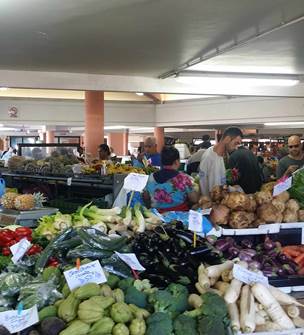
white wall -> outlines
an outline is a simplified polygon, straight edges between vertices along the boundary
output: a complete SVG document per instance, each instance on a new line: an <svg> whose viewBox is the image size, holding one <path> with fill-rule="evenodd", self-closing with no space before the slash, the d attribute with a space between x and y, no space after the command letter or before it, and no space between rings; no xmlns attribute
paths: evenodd
<svg viewBox="0 0 304 335"><path fill-rule="evenodd" d="M205 125L260 124L265 122L282 121L304 121L304 98L239 98L234 99L182 102L169 103L156 106L156 122L158 126L198 125Z"/></svg>
<svg viewBox="0 0 304 335"><path fill-rule="evenodd" d="M0 122L4 124L17 123L27 125L35 125L33 124L46 125L83 126L84 118L84 101L60 100L12 99L0 99ZM133 103L105 102L105 121L106 125L146 126L153 126L155 122L155 105L147 103ZM9 118L8 111L13 105L19 109L18 118Z"/></svg>

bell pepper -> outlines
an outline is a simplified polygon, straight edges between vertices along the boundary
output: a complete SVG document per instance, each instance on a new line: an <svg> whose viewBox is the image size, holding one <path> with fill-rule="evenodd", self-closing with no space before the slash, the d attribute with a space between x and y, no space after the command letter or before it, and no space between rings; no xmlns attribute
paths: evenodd
<svg viewBox="0 0 304 335"><path fill-rule="evenodd" d="M34 255L39 253L44 249L39 245L35 244L31 246L27 252L27 255Z"/></svg>
<svg viewBox="0 0 304 335"><path fill-rule="evenodd" d="M24 237L32 236L32 230L30 228L26 227L19 227L14 231L16 235L16 236L21 237L21 236Z"/></svg>
<svg viewBox="0 0 304 335"><path fill-rule="evenodd" d="M11 255L11 251L9 247L6 247L2 248L2 254L3 256L7 256Z"/></svg>

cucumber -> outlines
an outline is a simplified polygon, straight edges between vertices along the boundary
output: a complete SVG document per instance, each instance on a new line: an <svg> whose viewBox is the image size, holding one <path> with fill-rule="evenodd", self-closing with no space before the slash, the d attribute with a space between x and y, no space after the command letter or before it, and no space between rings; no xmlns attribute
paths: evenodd
<svg viewBox="0 0 304 335"><path fill-rule="evenodd" d="M40 322L49 317L53 317L57 316L57 307L53 305L45 307L38 312Z"/></svg>

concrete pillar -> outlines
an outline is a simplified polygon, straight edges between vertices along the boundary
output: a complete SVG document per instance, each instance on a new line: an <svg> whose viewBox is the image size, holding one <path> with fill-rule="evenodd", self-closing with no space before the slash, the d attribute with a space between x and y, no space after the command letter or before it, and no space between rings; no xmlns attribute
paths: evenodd
<svg viewBox="0 0 304 335"><path fill-rule="evenodd" d="M49 131L46 131L46 143L55 143L55 131L51 130L47 130Z"/></svg>
<svg viewBox="0 0 304 335"><path fill-rule="evenodd" d="M39 139L42 143L46 143L46 132L41 132L43 131L39 132Z"/></svg>
<svg viewBox="0 0 304 335"><path fill-rule="evenodd" d="M86 91L85 94L85 145L86 153L90 154L94 157L98 157L98 146L104 142L104 92L94 91Z"/></svg>
<svg viewBox="0 0 304 335"><path fill-rule="evenodd" d="M160 153L165 143L164 128L162 127L155 127L154 130L154 135L156 139L157 147L157 151Z"/></svg>
<svg viewBox="0 0 304 335"><path fill-rule="evenodd" d="M122 133L121 132L109 133L108 138L108 146L113 148L115 154L118 155L127 155L128 151L128 131L126 131Z"/></svg>

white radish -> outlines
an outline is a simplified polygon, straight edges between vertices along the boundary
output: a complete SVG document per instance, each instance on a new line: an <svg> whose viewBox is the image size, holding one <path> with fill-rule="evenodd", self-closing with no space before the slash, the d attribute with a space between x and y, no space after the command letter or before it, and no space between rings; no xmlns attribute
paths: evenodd
<svg viewBox="0 0 304 335"><path fill-rule="evenodd" d="M203 302L201 297L199 295L195 294L190 294L188 298L188 304L192 307L196 309L196 308L200 308Z"/></svg>
<svg viewBox="0 0 304 335"><path fill-rule="evenodd" d="M214 288L219 290L220 291L224 294L225 294L225 293L230 286L230 284L226 282L220 281L219 281L215 283Z"/></svg>
<svg viewBox="0 0 304 335"><path fill-rule="evenodd" d="M270 292L273 296L279 303L281 305L294 305L304 307L304 305L298 302L296 299L289 295L283 292L279 289L273 286L269 286L269 290Z"/></svg>
<svg viewBox="0 0 304 335"><path fill-rule="evenodd" d="M240 303L240 324L241 328L244 333L249 333L254 332L256 326L255 321L255 309L254 298L250 291L250 287L248 285L244 285L242 289Z"/></svg>
<svg viewBox="0 0 304 335"><path fill-rule="evenodd" d="M300 315L300 311L298 307L294 305L289 305L287 306L283 306L283 308L288 315L289 317L294 318L299 317Z"/></svg>
<svg viewBox="0 0 304 335"><path fill-rule="evenodd" d="M205 268L203 264L201 264L198 269L198 281L201 287L207 289L209 289L211 285L210 282L210 281L206 273L205 272Z"/></svg>
<svg viewBox="0 0 304 335"><path fill-rule="evenodd" d="M296 327L300 328L304 328L304 319L298 316L299 317L296 317L292 319Z"/></svg>
<svg viewBox="0 0 304 335"><path fill-rule="evenodd" d="M229 283L230 283L233 278L233 272L230 270L226 270L222 272L221 275L222 281Z"/></svg>
<svg viewBox="0 0 304 335"><path fill-rule="evenodd" d="M231 282L229 287L226 292L224 296L224 299L227 304L235 303L239 297L243 283L237 279L233 278Z"/></svg>
<svg viewBox="0 0 304 335"><path fill-rule="evenodd" d="M213 278L209 278L211 287L215 285L215 284L219 279L219 277L211 277Z"/></svg>
<svg viewBox="0 0 304 335"><path fill-rule="evenodd" d="M254 296L264 307L264 308L269 315L272 321L276 323L280 327L285 330L290 329L294 329L295 327L292 321L285 312L278 302L273 296L268 288L262 284L256 282L251 289Z"/></svg>
<svg viewBox="0 0 304 335"><path fill-rule="evenodd" d="M227 305L228 309L228 312L230 317L231 323L231 327L234 333L240 331L240 326L239 311L236 303L232 303L234 304L229 304Z"/></svg>
<svg viewBox="0 0 304 335"><path fill-rule="evenodd" d="M197 283L199 282L195 283L195 286L197 290L200 294L203 294L207 292L207 290L201 287L199 283Z"/></svg>
<svg viewBox="0 0 304 335"><path fill-rule="evenodd" d="M205 270L206 273L209 278L213 278L220 277L221 273L226 270L230 270L232 269L234 264L232 261L228 260L221 264L215 265L214 265L207 267Z"/></svg>
<svg viewBox="0 0 304 335"><path fill-rule="evenodd" d="M264 316L257 312L255 314L255 320L256 326L265 324L266 322L265 318L264 317Z"/></svg>
<svg viewBox="0 0 304 335"><path fill-rule="evenodd" d="M264 324L258 325L256 327L256 332L268 332L277 331L281 331L282 329L279 325L273 322L269 321Z"/></svg>

